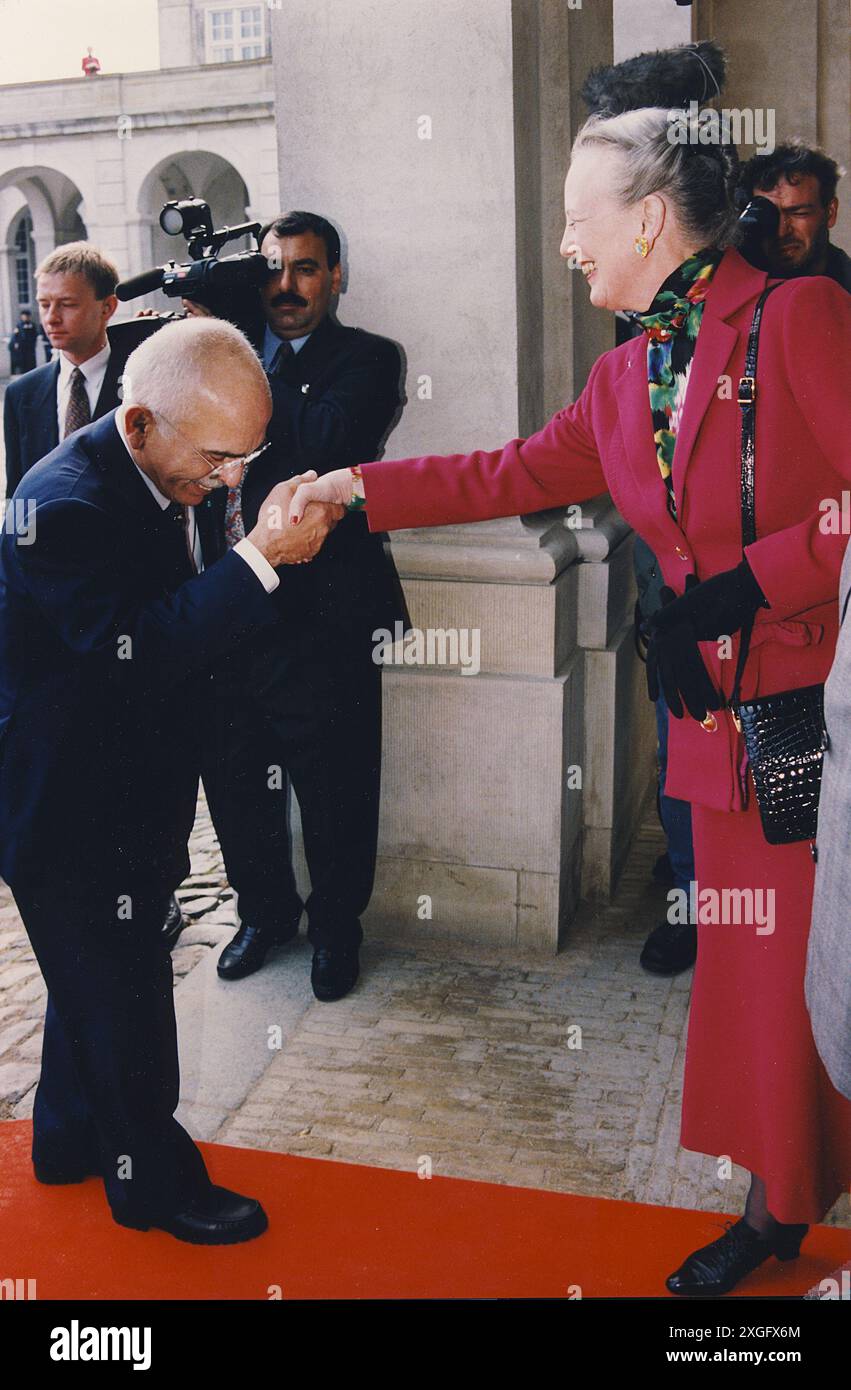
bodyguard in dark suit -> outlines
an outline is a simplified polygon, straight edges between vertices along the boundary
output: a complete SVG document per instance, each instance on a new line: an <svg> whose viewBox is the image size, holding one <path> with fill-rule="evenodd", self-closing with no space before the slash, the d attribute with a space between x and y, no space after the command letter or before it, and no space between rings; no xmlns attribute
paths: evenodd
<svg viewBox="0 0 851 1390"><path fill-rule="evenodd" d="M295 935L303 908L293 876L287 821L287 776L298 798L311 885L307 902L308 936L314 947L312 983L318 999L338 999L357 979L360 920L372 890L376 859L381 749L380 666L373 661L373 631L407 618L401 588L380 536L371 534L362 516L351 514L340 523L312 565L288 570L276 596L282 619L253 650L250 667L241 662L219 672L219 722L204 782L230 882L239 895L240 931L221 957L218 973L233 980L260 968L269 949ZM340 237L324 217L295 211L276 220L261 232L262 250L274 267L260 293L265 321L258 345L272 390L271 449L248 472L240 492L230 491L223 521L227 544L254 523L259 503L275 480L309 468L323 472L376 459L399 407L401 363L398 347L387 339L337 323L328 312L341 283Z"/></svg>
<svg viewBox="0 0 851 1390"><path fill-rule="evenodd" d="M4 399L4 430L6 457L6 495L11 496L26 472L37 462L55 449L65 435L59 431L57 395L63 355L59 354L45 364L8 383ZM119 405L119 383L128 354L161 325L157 320L133 320L109 326L106 330L107 364L86 424L102 417Z"/></svg>
<svg viewBox="0 0 851 1390"><path fill-rule="evenodd" d="M119 404L117 384L124 361L135 343L125 345L123 353L114 353L106 329L118 303L114 290L119 277L114 263L88 242L72 242L53 250L36 269L36 295L43 327L58 357L9 384L4 399L4 421L7 497L13 493L25 472L60 443L71 430L107 413ZM35 356L29 366L35 368Z"/></svg>
<svg viewBox="0 0 851 1390"><path fill-rule="evenodd" d="M13 374L24 373L34 368L36 364L37 331L29 310L22 310L17 323L9 340L10 366Z"/></svg>
<svg viewBox="0 0 851 1390"><path fill-rule="evenodd" d="M211 660L274 618L275 566L313 558L331 521L322 514L306 547L265 508L249 537L214 564L210 506L213 489L242 475L245 455L261 447L271 408L266 380L247 341L228 324L191 321L152 337L127 361L127 400L121 409L77 432L30 470L14 497L0 544L0 872L11 888L49 990L40 1081L34 1105L33 1163L40 1181L66 1183L100 1172L115 1221L142 1229L155 1225L195 1244L233 1243L260 1234L267 1222L259 1202L211 1185L199 1150L174 1118L179 1086L170 958L160 931L165 900L189 870L187 844L195 813L203 703ZM282 484L268 500L285 508L293 490Z"/></svg>

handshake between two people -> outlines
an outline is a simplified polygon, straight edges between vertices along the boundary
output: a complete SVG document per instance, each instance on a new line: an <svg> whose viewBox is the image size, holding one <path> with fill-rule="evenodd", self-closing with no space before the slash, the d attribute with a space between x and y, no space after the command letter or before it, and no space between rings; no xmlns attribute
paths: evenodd
<svg viewBox="0 0 851 1390"><path fill-rule="evenodd" d="M345 514L345 505L325 498L326 489L319 487L319 496L305 496L305 491L325 482L317 478L316 470L309 470L275 485L260 506L256 525L246 536L273 567L309 562L318 554L328 535ZM290 519L292 503L299 493L302 497L298 527L292 525Z"/></svg>

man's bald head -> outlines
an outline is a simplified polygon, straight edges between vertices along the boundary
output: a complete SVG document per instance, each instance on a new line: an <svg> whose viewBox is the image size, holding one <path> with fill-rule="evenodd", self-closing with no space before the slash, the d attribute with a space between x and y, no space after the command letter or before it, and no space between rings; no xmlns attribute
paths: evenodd
<svg viewBox="0 0 851 1390"><path fill-rule="evenodd" d="M202 481L213 467L251 453L262 443L271 413L271 396L263 368L248 340L232 325L222 320L195 318L164 327L143 342L128 358L122 381L122 417L127 438L137 463L168 498L193 505L202 500L211 485Z"/></svg>

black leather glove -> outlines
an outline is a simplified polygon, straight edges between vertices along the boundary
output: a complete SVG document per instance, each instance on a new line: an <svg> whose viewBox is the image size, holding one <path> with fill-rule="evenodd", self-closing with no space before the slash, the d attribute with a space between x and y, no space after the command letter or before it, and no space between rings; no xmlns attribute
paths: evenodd
<svg viewBox="0 0 851 1390"><path fill-rule="evenodd" d="M701 583L692 575L687 576L685 593L679 599L667 585L661 592L663 607L642 625L649 642L647 657L647 679L650 698L655 701L661 690L672 716L683 718L683 702L694 719L705 720L709 711L721 708L724 702L711 681L697 645L698 641L709 640L738 631L761 605L768 606L746 560L740 565Z"/></svg>
<svg viewBox="0 0 851 1390"><path fill-rule="evenodd" d="M743 559L734 569L722 572L700 583L693 574L687 577L685 594L667 604L648 621L649 628L663 631L685 621L691 625L696 641L710 640L737 632L759 607L768 605L747 561Z"/></svg>
<svg viewBox="0 0 851 1390"><path fill-rule="evenodd" d="M678 601L673 590L664 585L660 593L663 609L643 625L650 637L645 664L649 698L655 702L662 693L670 713L680 720L683 716L683 700L690 714L697 720L706 719L707 711L721 708L722 700L711 681L703 661L690 623L683 621L659 629L655 624L658 617Z"/></svg>

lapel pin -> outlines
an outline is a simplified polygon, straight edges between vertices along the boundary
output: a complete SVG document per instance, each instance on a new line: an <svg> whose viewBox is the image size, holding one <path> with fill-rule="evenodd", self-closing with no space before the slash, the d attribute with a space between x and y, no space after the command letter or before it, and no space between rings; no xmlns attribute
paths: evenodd
<svg viewBox="0 0 851 1390"><path fill-rule="evenodd" d="M303 383L301 386L301 390L302 394L307 394L310 388L310 383Z"/></svg>

